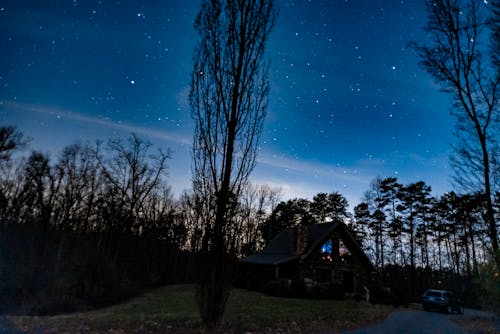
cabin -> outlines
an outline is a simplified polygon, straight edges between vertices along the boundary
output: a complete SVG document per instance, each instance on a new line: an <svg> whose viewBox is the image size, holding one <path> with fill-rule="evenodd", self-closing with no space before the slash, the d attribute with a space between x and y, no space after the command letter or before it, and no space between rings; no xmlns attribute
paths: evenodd
<svg viewBox="0 0 500 334"><path fill-rule="evenodd" d="M353 237L346 225L340 221L326 223L292 227L281 232L261 251L240 260L246 272L255 277L266 280L293 279L308 279L318 283L326 283L334 281L339 281L343 283L346 292L363 292L363 286L368 286L374 266Z"/></svg>

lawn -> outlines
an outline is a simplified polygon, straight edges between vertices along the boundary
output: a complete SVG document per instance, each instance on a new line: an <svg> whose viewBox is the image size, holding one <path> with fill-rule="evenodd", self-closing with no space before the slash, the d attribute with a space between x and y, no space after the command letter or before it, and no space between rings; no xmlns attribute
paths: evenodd
<svg viewBox="0 0 500 334"><path fill-rule="evenodd" d="M4 332L13 328L23 331L41 333L193 333L199 332L201 322L197 312L194 296L194 289L192 285L175 285L160 288L149 292L121 304L102 309L79 313L42 317L14 316L3 317L0 323L0 331ZM297 333L326 330L333 331L349 329L382 319L392 311L391 307L352 301L307 300L270 297L259 293L244 290L234 289L228 303L225 320L225 332L232 333L256 332L261 333Z"/></svg>

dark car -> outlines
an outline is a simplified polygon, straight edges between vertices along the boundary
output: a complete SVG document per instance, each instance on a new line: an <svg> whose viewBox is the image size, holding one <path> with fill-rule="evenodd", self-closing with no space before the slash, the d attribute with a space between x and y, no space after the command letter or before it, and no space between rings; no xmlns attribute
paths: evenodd
<svg viewBox="0 0 500 334"><path fill-rule="evenodd" d="M422 297L422 305L424 310L435 310L444 312L449 313L456 312L462 314L464 310L460 301L452 292L447 290L428 289Z"/></svg>

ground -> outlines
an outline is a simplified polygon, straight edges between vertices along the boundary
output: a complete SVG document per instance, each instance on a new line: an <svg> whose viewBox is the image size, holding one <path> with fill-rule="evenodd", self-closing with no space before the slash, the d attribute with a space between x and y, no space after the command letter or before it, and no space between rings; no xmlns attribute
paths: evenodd
<svg viewBox="0 0 500 334"><path fill-rule="evenodd" d="M384 320L379 323L349 331L344 332L344 334L395 334L400 333L413 334L438 333L443 334L447 333L454 334L470 334L479 333L483 334L496 333L500 333L500 319L494 313L472 309L465 309L463 314L448 314L436 312L429 312L423 311L420 305L415 304L410 307L405 309L397 309Z"/></svg>
<svg viewBox="0 0 500 334"><path fill-rule="evenodd" d="M201 324L194 297L194 287L190 285L176 285L159 288L122 304L103 309L80 313L43 317L23 317L5 316L0 319L0 333L48 333L52 334L65 333L142 333L199 333ZM311 300L272 297L250 291L234 289L228 303L224 328L227 333L303 333L318 332L334 329L339 332L382 320L392 311L393 307L367 304L363 302L347 301Z"/></svg>
<svg viewBox="0 0 500 334"><path fill-rule="evenodd" d="M476 333L489 334L500 333L500 317L492 312L482 311L470 309L465 309L463 316L455 316L452 320L467 330L472 333Z"/></svg>
<svg viewBox="0 0 500 334"><path fill-rule="evenodd" d="M465 309L465 315L450 315L434 312L424 312L417 303L407 308L395 309L389 306L373 305L362 302L348 301L310 300L272 297L249 291L234 289L228 303L224 330L228 333L262 334L309 333L327 334L342 333L416 333L500 333L500 319L491 313ZM197 312L193 285L174 285L156 289L116 306L86 312L45 317L7 316L0 317L0 333L16 334L21 333L54 334L65 333L147 334L158 333L200 333L200 320Z"/></svg>

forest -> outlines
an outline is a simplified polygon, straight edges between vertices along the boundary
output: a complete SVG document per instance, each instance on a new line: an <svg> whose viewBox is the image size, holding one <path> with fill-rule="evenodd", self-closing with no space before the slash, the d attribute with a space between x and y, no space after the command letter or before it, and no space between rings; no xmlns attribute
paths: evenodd
<svg viewBox="0 0 500 334"><path fill-rule="evenodd" d="M419 41L408 41L408 48L418 56L419 64L432 79L435 86L450 98L449 109L456 122L450 160L453 191L436 195L424 180L408 183L386 176L375 177L351 213L346 198L334 188L328 193L318 193L311 199L300 198L284 199L280 187L251 184L251 175L261 148L259 141L270 102L271 66L265 55L266 46L280 11L272 0L238 1L203 1L194 22L194 29L198 37L194 48L187 101L193 124L191 174L192 188L175 198L169 184L168 167L175 155L167 149L159 149L146 139L132 133L127 137L72 143L53 155L38 151L29 138L13 125L0 125L0 281L1 313L38 315L85 310L115 303L159 285L191 282L200 317L207 333L218 332L222 327L226 305L235 283L245 286L237 261L264 248L282 229L297 227L296 241L304 238L300 225L345 222L343 232L353 249L365 251L374 266L368 289L376 302L399 305L417 301L426 288L440 288L454 290L467 306L500 307L500 256L498 234L500 215L500 157L498 93L500 89L500 5L472 0L438 0L425 2L427 21L425 27L426 37Z"/></svg>
<svg viewBox="0 0 500 334"><path fill-rule="evenodd" d="M204 207L195 193L186 192L175 200L168 184L168 164L170 153L157 150L147 141L133 134L126 140L111 139L106 142L76 143L66 146L53 161L47 154L27 150L28 140L15 127L0 128L1 176L0 185L1 295L12 303L2 304L3 312L44 314L85 308L113 303L150 287L162 284L193 281L193 255L201 249L206 227L197 212ZM479 289L469 289L468 302L479 304L481 279L494 282L495 276L485 218L484 197L480 194L446 193L439 197L432 196L431 187L422 181L405 185L391 178L376 179L369 185L362 202L355 207L353 213L348 212L349 204L343 195L337 192L319 193L311 199L298 198L282 201L281 189L247 183L232 212L225 239L234 260L259 250L283 229L299 224L318 224L336 219L344 220L379 272L377 284L415 290L405 298L414 297L429 285L453 287L464 291L465 284L476 284ZM495 200L496 218L500 216L500 193Z"/></svg>

